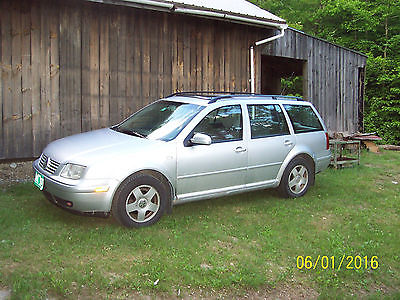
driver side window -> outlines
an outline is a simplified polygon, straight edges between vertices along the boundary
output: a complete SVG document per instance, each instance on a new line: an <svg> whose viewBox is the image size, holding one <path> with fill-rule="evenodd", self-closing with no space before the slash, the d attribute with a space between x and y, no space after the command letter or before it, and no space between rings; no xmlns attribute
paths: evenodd
<svg viewBox="0 0 400 300"><path fill-rule="evenodd" d="M194 129L194 133L201 133L211 136L212 143L216 143L242 140L243 132L242 118L242 114L240 105L230 105L228 106L220 107L210 112Z"/></svg>

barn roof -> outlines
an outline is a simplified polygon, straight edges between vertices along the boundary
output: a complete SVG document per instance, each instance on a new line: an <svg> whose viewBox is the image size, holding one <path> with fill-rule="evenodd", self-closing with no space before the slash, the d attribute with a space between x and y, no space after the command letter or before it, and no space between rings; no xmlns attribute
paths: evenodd
<svg viewBox="0 0 400 300"><path fill-rule="evenodd" d="M186 14L200 17L222 19L233 22L263 26L286 28L286 21L259 7L245 0L87 0L87 1L118 5L130 6L140 8L165 11L173 13Z"/></svg>

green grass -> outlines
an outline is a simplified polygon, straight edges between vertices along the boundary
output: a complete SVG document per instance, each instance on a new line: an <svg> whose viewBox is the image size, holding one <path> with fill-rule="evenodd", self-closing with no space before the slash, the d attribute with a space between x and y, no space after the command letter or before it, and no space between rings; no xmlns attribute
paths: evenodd
<svg viewBox="0 0 400 300"><path fill-rule="evenodd" d="M188 204L175 207L172 215L164 216L159 223L147 228L132 230L121 227L111 218L106 219L75 216L48 203L39 191L30 184L17 185L2 191L0 195L0 287L11 289L13 298L80 297L123 298L127 295L176 295L179 289L184 296L193 292L205 295L218 295L220 291L233 290L232 295L241 295L246 292L283 286L296 288L300 285L314 290L323 298L348 298L354 295L374 299L385 295L391 298L400 297L400 153L386 152L380 155L362 153L362 166L340 170L330 169L317 176L315 186L301 199L281 199L272 189ZM315 260L320 255L334 256L338 261L343 255L378 256L379 267L374 270L369 267L358 270L323 270L320 263L314 270L299 270L296 266L296 257L309 255Z"/></svg>

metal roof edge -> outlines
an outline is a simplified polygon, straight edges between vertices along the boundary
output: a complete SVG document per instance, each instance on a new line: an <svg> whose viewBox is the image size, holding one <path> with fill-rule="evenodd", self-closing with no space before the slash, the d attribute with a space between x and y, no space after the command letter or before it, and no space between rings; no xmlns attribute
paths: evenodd
<svg viewBox="0 0 400 300"><path fill-rule="evenodd" d="M111 5L122 6L137 8L152 10L168 12L173 8L172 4L165 3L157 1L149 0L132 1L116 0L85 0L83 1L89 2L105 4Z"/></svg>
<svg viewBox="0 0 400 300"><path fill-rule="evenodd" d="M288 27L285 21L276 20L258 17L245 14L241 14L220 10L178 3L171 3L152 0L86 0L84 1L106 4L124 6L144 9L181 14L186 14L199 17L208 18L249 25L267 27L274 27L279 29Z"/></svg>
<svg viewBox="0 0 400 300"><path fill-rule="evenodd" d="M300 33L307 36L321 41L343 49L354 53L364 57L367 58L369 56L361 52L345 47L334 43L329 41L322 38L320 38L302 31L291 27L287 27L289 28L286 30L291 30L295 32Z"/></svg>

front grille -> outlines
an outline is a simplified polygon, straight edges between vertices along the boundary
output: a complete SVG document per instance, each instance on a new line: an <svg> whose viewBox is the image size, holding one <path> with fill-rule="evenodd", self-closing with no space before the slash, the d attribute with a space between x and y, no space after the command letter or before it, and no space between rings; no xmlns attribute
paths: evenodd
<svg viewBox="0 0 400 300"><path fill-rule="evenodd" d="M47 171L51 174L54 174L59 166L60 164L60 163L52 159L43 153L42 154L39 161L39 165L42 169Z"/></svg>

